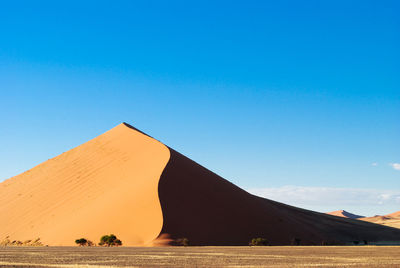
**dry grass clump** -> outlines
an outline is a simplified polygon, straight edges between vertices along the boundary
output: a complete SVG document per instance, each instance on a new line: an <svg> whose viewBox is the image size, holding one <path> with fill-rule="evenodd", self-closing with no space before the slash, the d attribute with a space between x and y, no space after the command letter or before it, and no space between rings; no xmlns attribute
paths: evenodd
<svg viewBox="0 0 400 268"><path fill-rule="evenodd" d="M9 236L8 236L0 242L0 246L45 246L40 240L40 238L38 238L34 240L26 240L23 242L19 240L10 240Z"/></svg>

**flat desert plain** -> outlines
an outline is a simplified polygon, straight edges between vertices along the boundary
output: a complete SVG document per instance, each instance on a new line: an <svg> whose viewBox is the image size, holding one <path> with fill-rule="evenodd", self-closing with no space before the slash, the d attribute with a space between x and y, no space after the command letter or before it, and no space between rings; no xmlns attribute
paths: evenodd
<svg viewBox="0 0 400 268"><path fill-rule="evenodd" d="M270 247L265 247L127 247L113 248L91 247L6 247L0 248L0 267L111 267L230 267L365 267L400 267L400 246L394 246L289 246L278 246Z"/></svg>

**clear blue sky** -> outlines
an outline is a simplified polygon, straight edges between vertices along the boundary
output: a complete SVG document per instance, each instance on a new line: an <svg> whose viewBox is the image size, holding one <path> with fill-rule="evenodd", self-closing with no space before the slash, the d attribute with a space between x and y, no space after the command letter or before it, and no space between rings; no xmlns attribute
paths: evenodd
<svg viewBox="0 0 400 268"><path fill-rule="evenodd" d="M335 209L352 209L355 213L376 214L400 210L400 171L392 165L400 162L400 3L395 1L197 1L92 1L10 1L1 4L0 13L0 182L86 141L125 121L144 131L243 188L276 193L291 186L319 191L320 187L327 187L331 194L338 190L364 191L380 200L375 208L360 197L360 204L344 204ZM315 205L296 200L288 200L278 196L274 199L321 211L334 209L334 205L314 201Z"/></svg>

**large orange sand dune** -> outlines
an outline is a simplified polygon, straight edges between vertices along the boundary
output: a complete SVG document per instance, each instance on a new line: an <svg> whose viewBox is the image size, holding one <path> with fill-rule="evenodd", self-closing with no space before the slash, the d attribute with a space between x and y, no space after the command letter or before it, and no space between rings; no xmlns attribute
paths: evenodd
<svg viewBox="0 0 400 268"><path fill-rule="evenodd" d="M0 184L0 214L3 215L0 224L0 239L6 236L22 241L39 237L44 243L52 245L73 245L76 238L85 237L97 242L101 235L112 233L118 234L126 245L142 245L150 242L159 235L163 224L162 215L157 189L160 176L170 157L169 151L165 145L122 124L102 135L84 144L45 162L24 173L5 181Z"/></svg>
<svg viewBox="0 0 400 268"><path fill-rule="evenodd" d="M347 243L356 240L383 241L400 241L400 230L366 222L332 216L297 208L252 195L154 139L124 123L86 143L43 163L24 173L0 183L0 213L2 217L0 224L0 239L8 236L12 239L19 240L34 239L40 237L45 244L54 245L73 245L76 238L85 237L95 242L104 234L114 233L123 241L124 245L137 246L161 244L170 241L157 239L167 237L171 239L187 237L192 245L246 245L252 237L266 237L272 245L289 245L294 238L300 238L302 244Z"/></svg>

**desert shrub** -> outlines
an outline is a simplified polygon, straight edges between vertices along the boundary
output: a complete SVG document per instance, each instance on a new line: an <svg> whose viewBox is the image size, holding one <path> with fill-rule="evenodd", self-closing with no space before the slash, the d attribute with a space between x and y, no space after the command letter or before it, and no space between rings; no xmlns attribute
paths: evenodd
<svg viewBox="0 0 400 268"><path fill-rule="evenodd" d="M11 242L11 245L14 246L21 246L23 243L22 242L18 240L15 240Z"/></svg>
<svg viewBox="0 0 400 268"><path fill-rule="evenodd" d="M43 246L42 241L41 243L40 238L37 238L37 239L32 242L31 242L30 246Z"/></svg>
<svg viewBox="0 0 400 268"><path fill-rule="evenodd" d="M189 246L189 239L187 238L180 238L175 240L177 246Z"/></svg>
<svg viewBox="0 0 400 268"><path fill-rule="evenodd" d="M321 243L322 246L332 246L337 244L338 243L332 240L322 240Z"/></svg>
<svg viewBox="0 0 400 268"><path fill-rule="evenodd" d="M9 236L7 236L0 242L0 246L7 246L12 242L9 240Z"/></svg>
<svg viewBox="0 0 400 268"><path fill-rule="evenodd" d="M23 243L22 242L18 240L16 240L12 241L9 245L16 246L21 246Z"/></svg>
<svg viewBox="0 0 400 268"><path fill-rule="evenodd" d="M114 246L120 246L122 245L122 241L118 239L117 238L114 234L109 234L111 235L105 235L100 238L100 242L99 245L102 246L109 246L107 247Z"/></svg>
<svg viewBox="0 0 400 268"><path fill-rule="evenodd" d="M31 240L27 240L23 242L19 240L15 240L11 241L9 238L9 236L8 235L5 239L0 242L0 246L44 246L40 240L40 238L37 238L37 239L33 241Z"/></svg>
<svg viewBox="0 0 400 268"><path fill-rule="evenodd" d="M253 238L249 243L250 246L264 246L268 245L268 243L267 239L263 238Z"/></svg>
<svg viewBox="0 0 400 268"><path fill-rule="evenodd" d="M301 241L301 239L299 238L292 238L291 241L291 245L297 246L300 245Z"/></svg>
<svg viewBox="0 0 400 268"><path fill-rule="evenodd" d="M76 239L75 242L77 244L80 246L84 246L87 245L87 241L88 243L87 239L83 238L79 238L81 239Z"/></svg>

